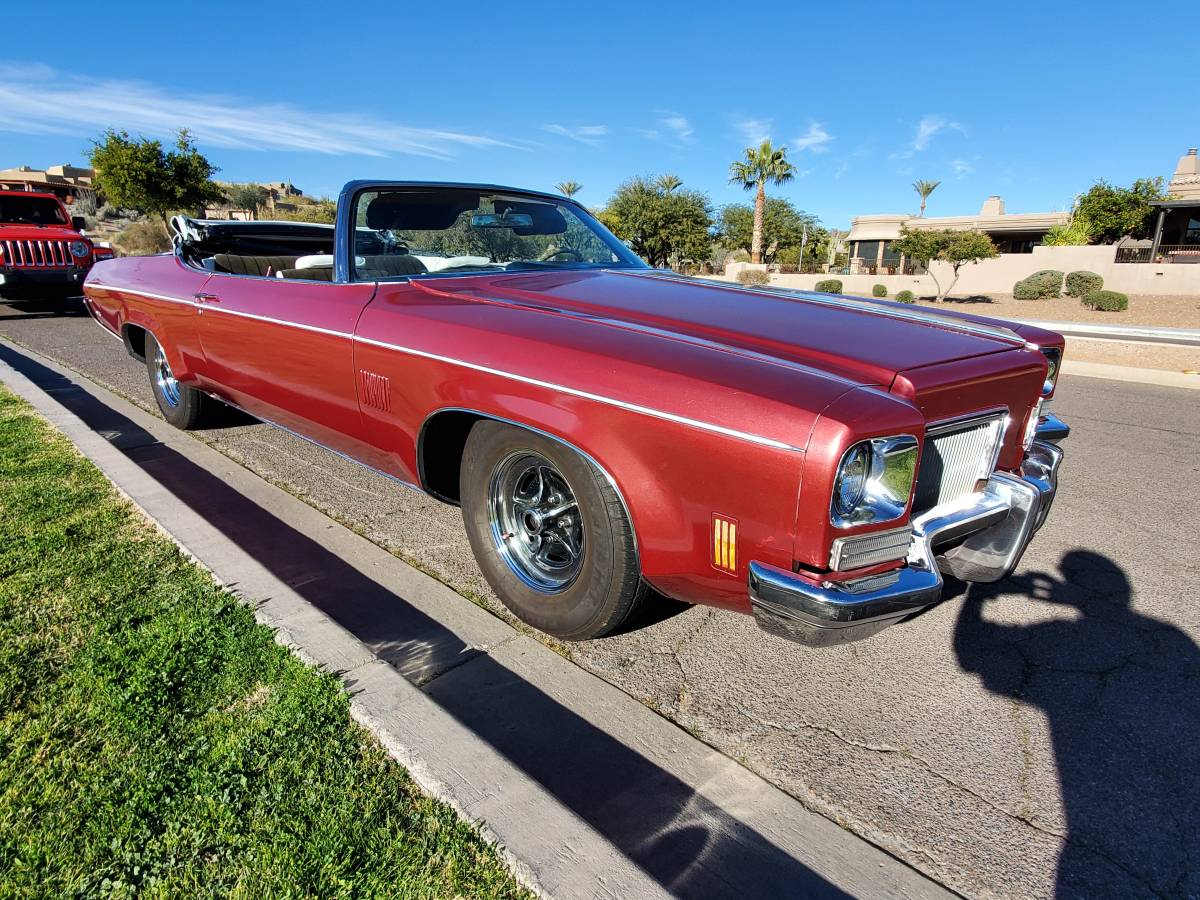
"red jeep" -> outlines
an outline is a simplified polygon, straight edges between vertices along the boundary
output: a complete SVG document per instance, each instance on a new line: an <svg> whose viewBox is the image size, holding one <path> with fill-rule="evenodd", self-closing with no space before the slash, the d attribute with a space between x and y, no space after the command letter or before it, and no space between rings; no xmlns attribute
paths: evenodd
<svg viewBox="0 0 1200 900"><path fill-rule="evenodd" d="M55 194L18 191L0 191L0 296L12 299L58 299L81 294L83 281L95 260L113 256L110 249L97 247L81 233L84 226L83 217L70 217L62 203Z"/></svg>

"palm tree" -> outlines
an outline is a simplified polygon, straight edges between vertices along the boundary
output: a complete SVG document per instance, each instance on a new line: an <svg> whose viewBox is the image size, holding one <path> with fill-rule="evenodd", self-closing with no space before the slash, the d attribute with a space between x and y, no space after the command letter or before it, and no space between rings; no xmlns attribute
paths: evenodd
<svg viewBox="0 0 1200 900"><path fill-rule="evenodd" d="M933 181L919 180L913 183L912 187L919 195L921 199L919 217L923 217L925 211L927 199L940 184L940 181Z"/></svg>
<svg viewBox="0 0 1200 900"><path fill-rule="evenodd" d="M756 264L762 261L763 224L765 200L765 185L769 182L773 184L782 184L794 178L795 167L786 160L787 147L774 148L769 139L765 139L759 147L746 148L744 160L735 161L730 168L730 181L740 183L745 190L756 190L753 231L751 249L751 261Z"/></svg>
<svg viewBox="0 0 1200 900"><path fill-rule="evenodd" d="M658 178L655 183L661 189L666 193L671 193L683 184L682 180L677 175L671 174L666 174Z"/></svg>
<svg viewBox="0 0 1200 900"><path fill-rule="evenodd" d="M568 180L557 183L554 188L564 196L571 198L584 187L578 182Z"/></svg>

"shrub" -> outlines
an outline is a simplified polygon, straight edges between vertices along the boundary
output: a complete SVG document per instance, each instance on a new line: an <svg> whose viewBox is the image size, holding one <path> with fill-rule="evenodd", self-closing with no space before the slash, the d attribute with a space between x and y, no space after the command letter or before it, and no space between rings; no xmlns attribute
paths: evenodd
<svg viewBox="0 0 1200 900"><path fill-rule="evenodd" d="M915 297L913 292L909 290L902 290L896 295L895 299L897 302L909 304L915 303Z"/></svg>
<svg viewBox="0 0 1200 900"><path fill-rule="evenodd" d="M747 285L764 285L769 284L770 280L769 274L766 271L758 269L743 269L736 274L736 279L740 284Z"/></svg>
<svg viewBox="0 0 1200 900"><path fill-rule="evenodd" d="M1128 298L1126 294L1109 290L1098 289L1087 292L1082 298L1082 304L1095 310L1104 311L1125 311L1128 307Z"/></svg>
<svg viewBox="0 0 1200 900"><path fill-rule="evenodd" d="M825 279L816 283L815 288L817 292L840 294L843 289L843 282L839 279Z"/></svg>
<svg viewBox="0 0 1200 900"><path fill-rule="evenodd" d="M1014 285L1013 294L1016 300L1036 300L1056 297L1060 295L1064 276L1062 271L1055 270L1041 270L1019 281Z"/></svg>
<svg viewBox="0 0 1200 900"><path fill-rule="evenodd" d="M872 296L879 298L885 298L888 294L888 290L886 286L882 284L875 284L872 289Z"/></svg>
<svg viewBox="0 0 1200 900"><path fill-rule="evenodd" d="M1068 296L1081 298L1091 292L1100 290L1103 286L1103 278L1098 274L1088 271L1073 271L1066 276L1065 291Z"/></svg>
<svg viewBox="0 0 1200 900"><path fill-rule="evenodd" d="M112 242L123 255L151 255L168 251L171 247L171 242L161 223L147 219L132 224L116 236Z"/></svg>

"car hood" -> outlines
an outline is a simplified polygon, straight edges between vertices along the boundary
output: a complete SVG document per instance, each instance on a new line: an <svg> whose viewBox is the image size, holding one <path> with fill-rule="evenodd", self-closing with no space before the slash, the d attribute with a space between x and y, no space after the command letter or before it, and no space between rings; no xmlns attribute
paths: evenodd
<svg viewBox="0 0 1200 900"><path fill-rule="evenodd" d="M74 240L81 239L80 233L67 226L45 226L41 227L21 224L0 223L0 241L7 240Z"/></svg>
<svg viewBox="0 0 1200 900"><path fill-rule="evenodd" d="M698 343L729 352L739 352L809 366L859 383L889 387L899 372L1019 348L1026 341L1000 323L988 324L884 302L806 292L750 289L651 270L593 270L525 273L417 280L413 283L430 292L514 306L657 334L665 338Z"/></svg>

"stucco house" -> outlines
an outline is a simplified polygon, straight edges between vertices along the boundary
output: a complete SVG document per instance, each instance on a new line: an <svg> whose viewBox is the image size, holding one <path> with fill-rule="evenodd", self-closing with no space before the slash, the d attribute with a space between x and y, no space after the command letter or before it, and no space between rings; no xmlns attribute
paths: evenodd
<svg viewBox="0 0 1200 900"><path fill-rule="evenodd" d="M1071 217L1068 211L1023 213L1007 213L1003 198L994 195L986 198L978 215L935 217L919 217L907 214L891 215L867 215L854 218L848 238L851 274L916 274L916 267L894 250L892 245L900 237L902 228L940 230L976 230L989 235L1002 253L1030 253L1052 226L1067 223Z"/></svg>
<svg viewBox="0 0 1200 900"><path fill-rule="evenodd" d="M54 193L69 205L79 196L95 196L96 190L94 185L95 173L93 169L64 164L50 167L44 170L22 165L18 167L0 170L0 189L49 192Z"/></svg>
<svg viewBox="0 0 1200 900"><path fill-rule="evenodd" d="M1159 210L1149 253L1145 259L1125 260L1118 257L1118 261L1189 263L1200 263L1200 161L1196 148L1191 148L1181 157L1167 189L1171 199L1154 204Z"/></svg>

